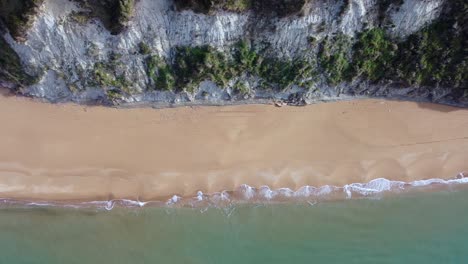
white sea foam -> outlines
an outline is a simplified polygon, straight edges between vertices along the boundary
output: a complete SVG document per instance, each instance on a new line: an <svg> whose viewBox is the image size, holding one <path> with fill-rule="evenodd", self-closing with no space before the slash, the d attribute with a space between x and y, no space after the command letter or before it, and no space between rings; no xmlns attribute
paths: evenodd
<svg viewBox="0 0 468 264"><path fill-rule="evenodd" d="M181 200L181 197L176 195L173 196L168 200L166 204L168 205L172 205L175 204Z"/></svg>
<svg viewBox="0 0 468 264"><path fill-rule="evenodd" d="M371 181L367 183L355 183L343 186L343 189L347 196L347 198L351 198L353 193L357 193L366 196L383 192L388 191L402 189L404 188L405 182L399 181L393 181L386 179L382 178L378 178Z"/></svg>
<svg viewBox="0 0 468 264"><path fill-rule="evenodd" d="M242 184L239 188L238 192L244 195L244 199L249 200L253 198L254 198L255 194L255 189L252 187L246 184Z"/></svg>
<svg viewBox="0 0 468 264"><path fill-rule="evenodd" d="M165 205L170 206L174 205L181 206L189 205L194 206L218 205L225 206L238 202L253 202L298 201L302 201L314 205L320 200L326 200L331 197L339 199L350 199L356 197L379 197L379 195L386 193L396 193L406 191L417 190L432 186L447 186L468 184L468 178L465 174L461 173L455 178L446 180L440 179L433 179L419 180L410 182L394 181L383 178L374 179L366 183L356 183L348 184L342 187L326 185L321 187L307 186L300 187L295 191L289 188L284 188L272 189L268 186L262 186L257 188L244 184L240 186L234 191L224 191L211 194L205 194L201 191L198 191L196 196L191 198L184 198L178 195L174 195L166 201ZM96 201L69 203L46 201L25 201L6 198L0 198L0 203L4 206L12 205L14 206L21 205L31 207L53 207L55 206L73 208L101 208L107 210L113 210L116 206L125 207L143 207L151 203L157 205L162 205L163 203L156 201L145 201L125 199L114 199L106 201Z"/></svg>
<svg viewBox="0 0 468 264"><path fill-rule="evenodd" d="M275 194L275 192L271 190L268 186L263 186L259 188L258 193L260 196L268 200L274 198Z"/></svg>
<svg viewBox="0 0 468 264"><path fill-rule="evenodd" d="M339 189L339 187L338 187L327 185L317 188L315 193L312 193L312 195L323 196L325 196Z"/></svg>
<svg viewBox="0 0 468 264"><path fill-rule="evenodd" d="M197 194L196 200L197 199L199 201L203 201L204 198L203 193L202 191L198 191Z"/></svg>
<svg viewBox="0 0 468 264"><path fill-rule="evenodd" d="M230 196L228 192L226 191L221 191L223 192L218 192L211 195L209 197L210 200L215 203L219 203L223 202L230 201Z"/></svg>
<svg viewBox="0 0 468 264"><path fill-rule="evenodd" d="M138 200L134 201L136 200L123 199L121 200L117 200L121 203L127 206L136 206L141 207L145 206L148 202L142 202Z"/></svg>
<svg viewBox="0 0 468 264"><path fill-rule="evenodd" d="M27 206L42 207L46 207L55 205L53 203L41 202L31 202L26 204Z"/></svg>
<svg viewBox="0 0 468 264"><path fill-rule="evenodd" d="M308 186L304 186L300 188L293 194L297 197L306 197L310 196L310 194L314 191L315 187Z"/></svg>

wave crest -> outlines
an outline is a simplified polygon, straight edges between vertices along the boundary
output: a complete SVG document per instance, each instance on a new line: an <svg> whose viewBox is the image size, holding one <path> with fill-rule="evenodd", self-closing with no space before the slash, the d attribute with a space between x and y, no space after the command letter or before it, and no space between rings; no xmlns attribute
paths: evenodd
<svg viewBox="0 0 468 264"><path fill-rule="evenodd" d="M29 201L10 199L6 198L0 199L0 205L7 206L48 207L93 208L112 210L115 206L124 207L143 207L149 205L155 206L178 207L207 207L212 206L221 207L231 205L234 203L258 203L281 202L306 202L313 205L320 201L372 197L380 197L385 194L393 194L403 192L408 192L414 190L429 190L440 187L448 187L468 184L468 179L462 172L454 179L435 179L419 180L410 182L398 181L394 181L383 178L378 178L365 183L354 183L345 185L341 187L328 185L319 187L309 186L303 186L294 191L289 188L272 189L268 186L262 186L257 188L244 184L240 186L234 191L224 191L211 194L205 194L200 190L195 197L185 197L174 195L165 201L144 201L125 199L116 199L105 201L95 201L71 203L48 201Z"/></svg>

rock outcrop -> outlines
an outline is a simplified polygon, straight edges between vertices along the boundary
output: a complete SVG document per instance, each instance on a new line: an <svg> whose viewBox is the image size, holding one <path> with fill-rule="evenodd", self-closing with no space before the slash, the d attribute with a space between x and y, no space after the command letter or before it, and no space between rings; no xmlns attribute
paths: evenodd
<svg viewBox="0 0 468 264"><path fill-rule="evenodd" d="M4 27L1 40L2 53L9 53L8 61L3 60L0 69L0 85L27 95L41 97L54 101L101 102L111 104L144 102L161 104L204 103L231 103L240 100L266 100L276 98L300 104L317 100L338 99L351 96L375 96L430 101L459 105L468 105L466 41L467 37L467 5L460 0L270 0L266 1L240 0L49 0L34 1L32 6L23 5L12 7L12 3L25 1L0 0L2 23ZM20 25L18 31L11 26L14 16Z"/></svg>

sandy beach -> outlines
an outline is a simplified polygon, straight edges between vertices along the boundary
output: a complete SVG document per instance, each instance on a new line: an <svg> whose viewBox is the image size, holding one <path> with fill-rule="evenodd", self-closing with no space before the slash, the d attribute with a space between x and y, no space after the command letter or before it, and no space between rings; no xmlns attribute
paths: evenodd
<svg viewBox="0 0 468 264"><path fill-rule="evenodd" d="M271 105L250 105L215 107L184 107L158 110L149 108L121 109L63 104L54 105L17 97L0 95L0 197L18 199L74 200L116 199L120 198L145 200L166 198L175 194L182 196L194 196L199 190L208 193L234 189L243 184L258 187L265 185L275 188L287 187L295 190L302 186L343 185L356 182L367 182L376 178L407 181L434 178L452 178L463 172L468 172L468 110L438 105L370 99L317 104L304 107L275 107Z"/></svg>

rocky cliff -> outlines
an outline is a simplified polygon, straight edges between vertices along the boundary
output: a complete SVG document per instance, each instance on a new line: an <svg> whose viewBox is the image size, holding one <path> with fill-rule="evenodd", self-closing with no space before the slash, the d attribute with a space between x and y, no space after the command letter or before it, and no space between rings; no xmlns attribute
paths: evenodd
<svg viewBox="0 0 468 264"><path fill-rule="evenodd" d="M100 102L108 104L119 104L127 102L150 102L158 104L223 103L253 100L281 99L293 104L301 104L319 100L346 98L350 96L375 96L439 102L464 106L468 106L467 26L468 4L461 0L103 0L0 0L1 33L0 46L0 85L25 95L40 97L53 101Z"/></svg>

